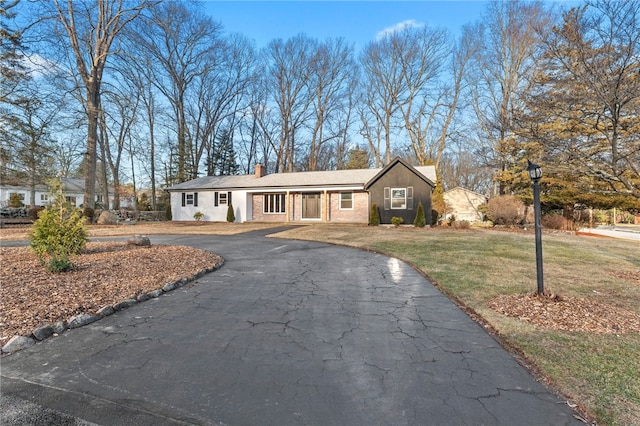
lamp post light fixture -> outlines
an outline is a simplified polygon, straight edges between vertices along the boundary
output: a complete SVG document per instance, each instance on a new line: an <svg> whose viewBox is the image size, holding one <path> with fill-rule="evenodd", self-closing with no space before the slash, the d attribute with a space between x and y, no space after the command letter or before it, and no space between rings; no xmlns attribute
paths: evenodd
<svg viewBox="0 0 640 426"><path fill-rule="evenodd" d="M537 278L537 294L544 294L543 270L542 251L541 222L540 184L539 183L542 176L542 171L539 165L531 163L528 159L528 164L527 171L533 183L534 210L535 232L536 256Z"/></svg>

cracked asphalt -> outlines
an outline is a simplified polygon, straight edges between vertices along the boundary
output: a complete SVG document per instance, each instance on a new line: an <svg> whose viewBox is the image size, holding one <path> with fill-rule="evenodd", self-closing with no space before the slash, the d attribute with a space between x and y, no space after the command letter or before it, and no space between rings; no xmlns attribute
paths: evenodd
<svg viewBox="0 0 640 426"><path fill-rule="evenodd" d="M225 258L225 266L184 287L2 358L1 370L2 424L38 424L161 425L166 424L247 425L558 425L580 424L564 401L539 384L509 353L411 266L392 258L360 250L312 242L263 238L270 230L231 236L151 236L152 244L182 244L213 251Z"/></svg>

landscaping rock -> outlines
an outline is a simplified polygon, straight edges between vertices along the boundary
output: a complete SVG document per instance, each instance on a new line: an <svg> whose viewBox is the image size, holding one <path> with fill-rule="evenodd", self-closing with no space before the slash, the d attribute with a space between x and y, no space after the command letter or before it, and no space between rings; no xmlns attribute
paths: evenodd
<svg viewBox="0 0 640 426"><path fill-rule="evenodd" d="M32 334L39 341L41 341L53 335L54 331L53 327L49 325L45 325L34 330Z"/></svg>
<svg viewBox="0 0 640 426"><path fill-rule="evenodd" d="M56 322L53 326L53 330L55 334L60 334L67 330L67 324L63 321L58 321L60 322Z"/></svg>
<svg viewBox="0 0 640 426"><path fill-rule="evenodd" d="M17 335L13 337L2 347L1 352L4 353L9 353L26 348L35 344L35 340L29 337Z"/></svg>
<svg viewBox="0 0 640 426"><path fill-rule="evenodd" d="M105 306L97 311L97 314L103 316L108 316L114 313L115 311L113 307L111 306Z"/></svg>
<svg viewBox="0 0 640 426"><path fill-rule="evenodd" d="M143 302L150 299L151 297L147 294L141 294L137 296L136 299L137 302Z"/></svg>
<svg viewBox="0 0 640 426"><path fill-rule="evenodd" d="M151 298L156 298L163 294L165 290L161 289L156 289L146 294Z"/></svg>
<svg viewBox="0 0 640 426"><path fill-rule="evenodd" d="M96 321L102 317L99 315L93 315L84 313L75 316L70 319L68 323L68 328L72 329L86 325Z"/></svg>
<svg viewBox="0 0 640 426"><path fill-rule="evenodd" d="M127 244L131 245L142 246L149 246L151 245L150 240L147 236L135 235L134 236L130 238L127 242Z"/></svg>
<svg viewBox="0 0 640 426"><path fill-rule="evenodd" d="M171 282L166 284L161 288L166 292L168 292L180 287L181 285L180 281L175 281L173 282Z"/></svg>
<svg viewBox="0 0 640 426"><path fill-rule="evenodd" d="M113 225L117 224L118 219L116 215L112 212L107 210L104 210L100 215L97 221L97 224L104 225Z"/></svg>
<svg viewBox="0 0 640 426"><path fill-rule="evenodd" d="M138 303L135 299L128 299L114 305L113 308L116 312L120 310L125 309Z"/></svg>

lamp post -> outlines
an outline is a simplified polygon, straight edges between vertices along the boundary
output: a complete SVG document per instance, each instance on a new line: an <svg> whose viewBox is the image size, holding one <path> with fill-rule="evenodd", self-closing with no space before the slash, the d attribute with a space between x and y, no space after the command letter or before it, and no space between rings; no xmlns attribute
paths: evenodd
<svg viewBox="0 0 640 426"><path fill-rule="evenodd" d="M541 227L541 215L540 192L540 187L539 182L542 175L542 171L539 165L534 164L527 160L528 164L527 171L533 183L534 209L535 233L536 255L537 279L537 294L544 294L543 271L542 250Z"/></svg>

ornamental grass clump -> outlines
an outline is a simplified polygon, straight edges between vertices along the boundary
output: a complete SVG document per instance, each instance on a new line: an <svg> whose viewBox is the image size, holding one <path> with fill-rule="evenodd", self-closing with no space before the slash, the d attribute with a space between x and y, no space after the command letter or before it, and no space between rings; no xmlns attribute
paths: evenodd
<svg viewBox="0 0 640 426"><path fill-rule="evenodd" d="M60 184L57 180L52 186L58 190L54 202L39 213L38 218L31 227L29 234L31 240L30 247L43 265L47 265L47 269L51 272L65 272L74 268L70 260L71 256L79 254L86 245L87 233L85 226L86 219L82 211L65 203Z"/></svg>

